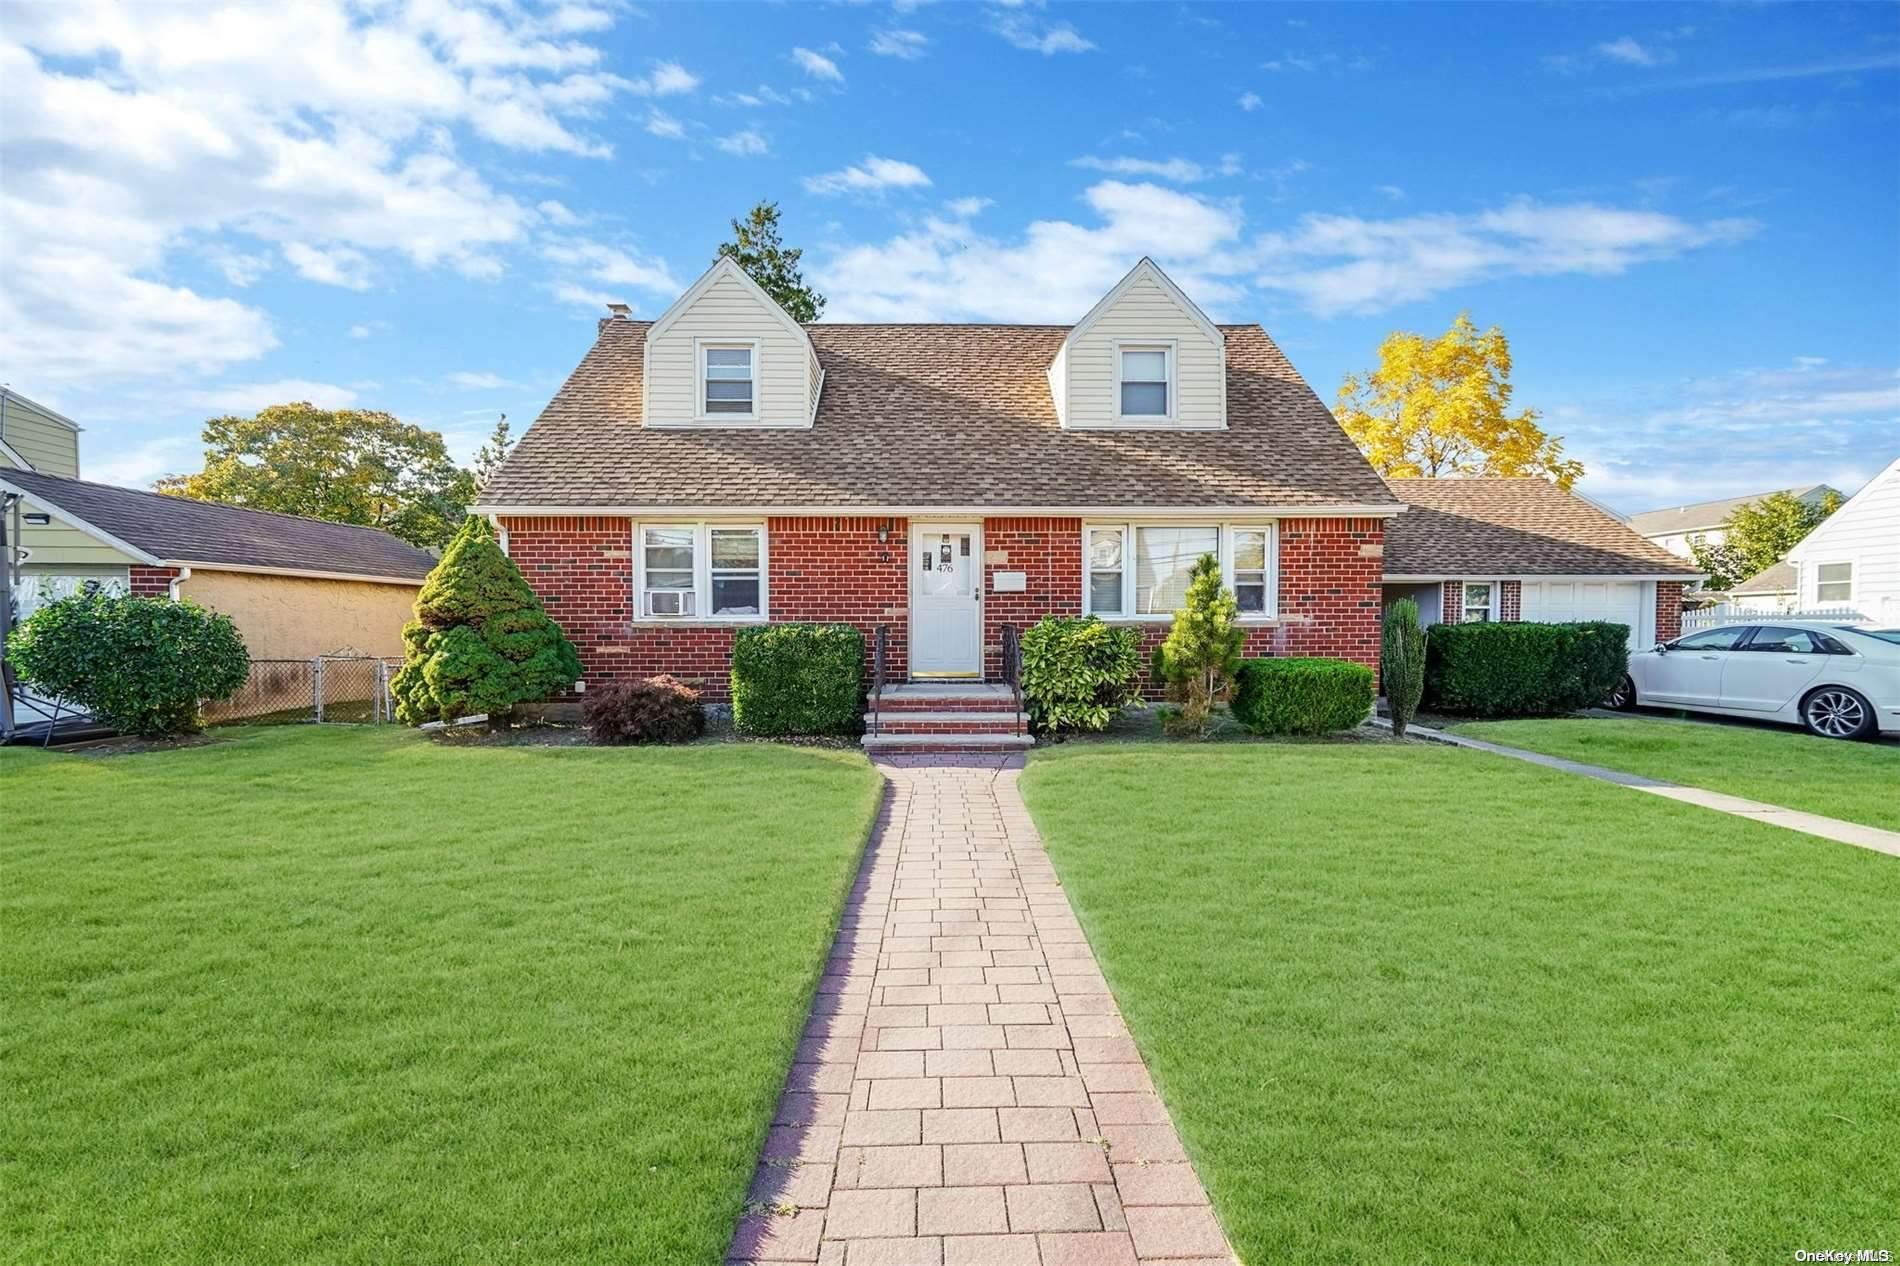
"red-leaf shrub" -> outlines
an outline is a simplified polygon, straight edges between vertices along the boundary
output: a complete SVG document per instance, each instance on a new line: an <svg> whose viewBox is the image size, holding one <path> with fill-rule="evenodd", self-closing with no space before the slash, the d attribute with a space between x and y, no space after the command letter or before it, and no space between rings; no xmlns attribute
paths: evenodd
<svg viewBox="0 0 1900 1266"><path fill-rule="evenodd" d="M595 742L605 744L665 744L690 742L704 733L705 719L698 692L671 677L663 675L641 680L608 683L587 696L584 706L584 722Z"/></svg>

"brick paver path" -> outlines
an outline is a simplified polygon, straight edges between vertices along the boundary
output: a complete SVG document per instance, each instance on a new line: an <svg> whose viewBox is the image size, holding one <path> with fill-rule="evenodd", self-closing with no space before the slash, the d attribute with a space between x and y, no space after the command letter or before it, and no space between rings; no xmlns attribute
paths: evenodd
<svg viewBox="0 0 1900 1266"><path fill-rule="evenodd" d="M873 1266L1126 1266L1151 1262L1203 1266L1234 1260L1026 812L1016 786L1021 757L894 757L879 763L890 785L879 825L856 884L728 1259L733 1262Z"/></svg>

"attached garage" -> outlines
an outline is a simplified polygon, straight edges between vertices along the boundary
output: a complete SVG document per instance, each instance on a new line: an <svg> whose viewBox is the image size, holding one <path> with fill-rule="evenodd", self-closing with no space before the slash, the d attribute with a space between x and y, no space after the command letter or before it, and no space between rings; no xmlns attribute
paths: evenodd
<svg viewBox="0 0 1900 1266"><path fill-rule="evenodd" d="M1628 625L1632 649L1645 649L1655 643L1654 581L1580 580L1526 580L1521 584L1521 619L1526 622L1557 623L1601 620Z"/></svg>

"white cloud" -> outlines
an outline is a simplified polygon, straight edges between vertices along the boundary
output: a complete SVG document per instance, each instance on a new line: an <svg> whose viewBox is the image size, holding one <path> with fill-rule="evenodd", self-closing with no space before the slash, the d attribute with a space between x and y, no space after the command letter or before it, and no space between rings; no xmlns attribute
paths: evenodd
<svg viewBox="0 0 1900 1266"><path fill-rule="evenodd" d="M685 79L667 63L636 83L602 70L600 50L579 36L613 21L607 5L569 4L551 11L443 0L395 0L364 7L338 0L208 5L191 0L67 0L11 10L0 43L8 122L0 139L0 252L11 268L0 302L0 363L33 364L36 381L164 378L218 370L276 347L270 318L255 307L171 281L170 264L180 250L204 251L232 287L255 279L262 259L283 255L305 278L361 288L393 258L419 268L448 267L477 278L501 272L501 248L519 247L537 229L538 214L492 184L457 148L466 136L519 152L606 156L611 148L580 129L617 93L679 91Z"/></svg>
<svg viewBox="0 0 1900 1266"><path fill-rule="evenodd" d="M1407 196L1406 192L1402 187L1390 184L1375 185L1375 190L1390 199L1397 201L1405 200Z"/></svg>
<svg viewBox="0 0 1900 1266"><path fill-rule="evenodd" d="M349 337L356 340L365 340L376 334L387 331L390 327L388 322L377 320L352 324L347 331Z"/></svg>
<svg viewBox="0 0 1900 1266"><path fill-rule="evenodd" d="M949 214L960 219L966 219L976 216L993 204L993 200L985 197L965 197L952 200L944 205Z"/></svg>
<svg viewBox="0 0 1900 1266"><path fill-rule="evenodd" d="M198 467L201 453L200 442L195 436L167 436L148 440L130 447L115 446L103 459L87 455L82 473L87 480L122 487L148 488L163 476Z"/></svg>
<svg viewBox="0 0 1900 1266"><path fill-rule="evenodd" d="M629 90L645 96L665 96L691 93L701 84L701 79L675 61L657 62L649 76L628 83Z"/></svg>
<svg viewBox="0 0 1900 1266"><path fill-rule="evenodd" d="M516 383L492 372L484 371L457 371L447 375L447 381L450 385L466 390L495 390L518 387Z"/></svg>
<svg viewBox="0 0 1900 1266"><path fill-rule="evenodd" d="M648 111L644 127L649 134L666 139L684 140L686 134L684 125L677 119L656 108Z"/></svg>
<svg viewBox="0 0 1900 1266"><path fill-rule="evenodd" d="M1017 48L1041 53L1046 56L1062 53L1078 53L1093 50L1096 46L1067 22L1047 23L1021 12L1004 12L997 17L993 29L1008 42Z"/></svg>
<svg viewBox="0 0 1900 1266"><path fill-rule="evenodd" d="M187 403L199 408L237 414L253 414L270 405L304 401L325 409L347 408L358 400L357 392L345 386L299 379L281 379L275 381L232 385L212 389L187 392L184 397Z"/></svg>
<svg viewBox="0 0 1900 1266"><path fill-rule="evenodd" d="M760 84L751 92L739 92L727 95L720 95L713 98L714 103L723 106L735 106L755 109L770 105L775 106L790 105L793 98L765 84Z"/></svg>
<svg viewBox="0 0 1900 1266"><path fill-rule="evenodd" d="M1494 277L1568 274L1615 275L1643 262L1671 258L1702 247L1736 242L1752 234L1757 226L1745 220L1686 221L1660 212L1626 210L1589 204L1546 205L1520 199L1495 210L1465 215L1424 215L1386 220L1327 215L1306 215L1294 231L1267 235L1257 245L1261 262L1257 285L1295 295L1315 314L1371 313Z"/></svg>
<svg viewBox="0 0 1900 1266"><path fill-rule="evenodd" d="M755 129L745 129L716 140L717 147L727 153L742 156L755 156L767 154L769 150L769 144L765 136Z"/></svg>
<svg viewBox="0 0 1900 1266"><path fill-rule="evenodd" d="M914 30L890 29L878 31L874 34L869 46L870 51L878 55L893 57L905 60L915 60L925 55L929 42L926 36Z"/></svg>
<svg viewBox="0 0 1900 1266"><path fill-rule="evenodd" d="M805 188L814 194L829 195L852 193L880 193L888 189L905 189L927 187L932 182L922 169L911 163L869 155L863 162L840 170L806 178L803 183Z"/></svg>
<svg viewBox="0 0 1900 1266"><path fill-rule="evenodd" d="M1652 67L1674 59L1674 53L1668 50L1646 47L1635 39L1626 35L1615 40L1597 44L1597 52L1613 60L1629 65Z"/></svg>
<svg viewBox="0 0 1900 1266"><path fill-rule="evenodd" d="M549 224L566 227L579 223L580 217L558 200L544 200L538 204L536 209Z"/></svg>
<svg viewBox="0 0 1900 1266"><path fill-rule="evenodd" d="M793 48L791 55L792 61L813 78L823 81L839 83L843 82L844 76L835 62L829 57L802 46Z"/></svg>
<svg viewBox="0 0 1900 1266"><path fill-rule="evenodd" d="M663 259L641 257L624 248L582 237L551 239L542 246L540 254L562 274L550 289L562 302L577 303L596 308L609 301L625 301L621 295L605 292L600 286L631 287L669 298L678 294L684 287L672 277Z"/></svg>
<svg viewBox="0 0 1900 1266"><path fill-rule="evenodd" d="M1237 103L1243 111L1251 112L1259 109L1264 104L1262 98L1256 93L1249 91L1240 96Z"/></svg>
<svg viewBox="0 0 1900 1266"><path fill-rule="evenodd" d="M1184 158L1177 157L1164 160L1151 160L1124 156L1109 158L1086 156L1070 160L1070 165L1118 175L1138 177L1148 176L1179 183L1191 183L1204 179L1205 173L1200 165Z"/></svg>
<svg viewBox="0 0 1900 1266"><path fill-rule="evenodd" d="M853 247L835 253L813 272L830 298L827 315L840 320L977 320L1073 321L1087 311L1142 255L1153 255L1199 302L1217 304L1237 299L1241 290L1224 276L1236 270L1223 256L1238 247L1242 220L1238 208L1156 185L1105 181L1090 188L1083 197L1098 221L1092 227L1061 220L1034 221L1019 240L1006 240L977 232L967 221L930 218L920 228L879 243Z"/></svg>

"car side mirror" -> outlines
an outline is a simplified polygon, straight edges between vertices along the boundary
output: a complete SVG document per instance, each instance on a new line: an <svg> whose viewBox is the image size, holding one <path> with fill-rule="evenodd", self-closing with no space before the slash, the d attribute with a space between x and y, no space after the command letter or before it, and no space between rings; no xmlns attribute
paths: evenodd
<svg viewBox="0 0 1900 1266"><path fill-rule="evenodd" d="M1658 642L1653 649L1655 653L1662 654L1666 653L1673 648L1673 644L1669 642Z"/></svg>

